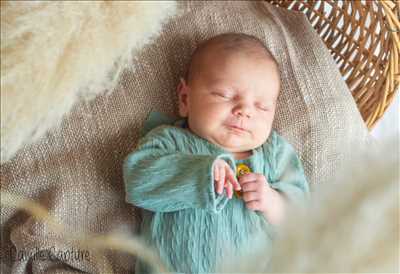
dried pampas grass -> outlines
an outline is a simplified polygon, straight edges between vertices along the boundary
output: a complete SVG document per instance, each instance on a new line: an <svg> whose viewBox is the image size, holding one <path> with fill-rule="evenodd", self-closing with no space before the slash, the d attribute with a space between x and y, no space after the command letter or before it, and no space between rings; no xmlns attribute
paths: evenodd
<svg viewBox="0 0 400 274"><path fill-rule="evenodd" d="M110 249L121 251L137 256L154 267L159 273L168 273L167 269L156 254L155 251L145 246L139 238L135 237L130 237L123 234L124 233L103 235L95 234L82 234L69 230L68 227L63 224L48 212L46 208L35 202L24 197L1 191L1 196L2 198L0 202L2 206L8 206L23 210L35 217L35 218L44 222L48 225L49 229L67 241L74 242L76 246L89 250L91 253L98 271L97 273L115 274L112 268L104 253L105 250Z"/></svg>
<svg viewBox="0 0 400 274"><path fill-rule="evenodd" d="M48 129L57 125L63 116L68 113L79 98L90 99L104 91L112 91L121 72L131 61L134 53L149 42L151 38L160 32L162 23L175 14L177 8L175 1L52 1L1 1L1 163L10 160L20 147L33 142L45 134Z"/></svg>
<svg viewBox="0 0 400 274"><path fill-rule="evenodd" d="M332 179L330 184L316 186L309 209L304 210L292 209L289 213L287 221L279 232L279 236L275 242L269 266L265 268L260 267L260 262L266 260L263 251L257 256L242 259L238 265L232 262L227 272L280 273L399 273L400 228L399 171L400 163L399 142L398 138L388 142L372 151L355 154L351 162L347 163L347 168L343 170L338 170L337 177Z"/></svg>

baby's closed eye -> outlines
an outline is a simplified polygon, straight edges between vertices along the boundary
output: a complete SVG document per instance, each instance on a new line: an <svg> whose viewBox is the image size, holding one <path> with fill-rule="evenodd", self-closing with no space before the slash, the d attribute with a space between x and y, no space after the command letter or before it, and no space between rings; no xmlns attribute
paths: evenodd
<svg viewBox="0 0 400 274"><path fill-rule="evenodd" d="M266 105L258 104L256 104L256 107L262 111L269 111L270 109L270 107Z"/></svg>
<svg viewBox="0 0 400 274"><path fill-rule="evenodd" d="M233 95L231 93L222 91L218 91L210 93L215 96L223 99L227 99L228 100L233 98Z"/></svg>

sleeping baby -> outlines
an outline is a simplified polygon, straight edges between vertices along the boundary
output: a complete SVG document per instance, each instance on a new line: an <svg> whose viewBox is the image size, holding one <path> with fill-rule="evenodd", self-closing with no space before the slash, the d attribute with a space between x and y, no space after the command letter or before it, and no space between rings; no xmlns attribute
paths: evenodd
<svg viewBox="0 0 400 274"><path fill-rule="evenodd" d="M141 139L136 150L127 156L123 169L127 202L142 209L141 236L145 242L159 252L160 257L171 271L185 273L214 273L223 263L223 259L254 253L257 245L271 246L276 230L285 218L285 210L289 203L302 205L309 195L309 189L302 166L293 148L281 137L272 128L280 85L279 67L273 56L258 38L240 33L226 33L214 37L200 44L193 54L186 76L178 84L179 112L183 119L154 127ZM149 273L153 271L147 264L137 261L135 274ZM269 261L266 253L265 262Z"/></svg>

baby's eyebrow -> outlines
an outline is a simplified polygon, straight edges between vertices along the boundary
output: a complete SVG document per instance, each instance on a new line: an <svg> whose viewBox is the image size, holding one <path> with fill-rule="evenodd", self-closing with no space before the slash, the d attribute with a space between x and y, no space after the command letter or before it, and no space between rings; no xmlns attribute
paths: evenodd
<svg viewBox="0 0 400 274"><path fill-rule="evenodd" d="M224 79L216 78L217 79L213 79L209 81L209 85L213 85L211 86L223 84L225 83Z"/></svg>

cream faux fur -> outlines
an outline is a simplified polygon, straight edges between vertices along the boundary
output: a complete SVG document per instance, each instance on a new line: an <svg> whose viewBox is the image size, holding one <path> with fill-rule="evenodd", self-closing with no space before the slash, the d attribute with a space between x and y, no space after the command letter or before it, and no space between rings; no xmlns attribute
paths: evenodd
<svg viewBox="0 0 400 274"><path fill-rule="evenodd" d="M45 134L48 129L59 124L63 115L67 114L80 97L89 99L105 91L112 91L122 70L131 60L135 52L147 43L160 32L162 24L176 12L176 1L149 2L145 1L89 1L85 2L65 1L1 1L1 163L10 159L22 146L33 142Z"/></svg>

